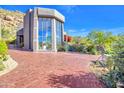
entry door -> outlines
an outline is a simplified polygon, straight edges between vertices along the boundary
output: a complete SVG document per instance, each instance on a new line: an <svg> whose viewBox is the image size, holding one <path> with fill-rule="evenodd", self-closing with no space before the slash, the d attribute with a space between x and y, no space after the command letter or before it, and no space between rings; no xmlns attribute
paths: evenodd
<svg viewBox="0 0 124 93"><path fill-rule="evenodd" d="M50 40L52 40L51 35L52 35L51 30L51 19L49 18L39 18L39 37L38 35L39 39L38 38L39 42L39 50L45 50L43 51L51 50L52 45L52 41Z"/></svg>
<svg viewBox="0 0 124 93"><path fill-rule="evenodd" d="M20 43L19 47L21 48L24 47L24 40L23 35L20 35L19 38L19 45Z"/></svg>

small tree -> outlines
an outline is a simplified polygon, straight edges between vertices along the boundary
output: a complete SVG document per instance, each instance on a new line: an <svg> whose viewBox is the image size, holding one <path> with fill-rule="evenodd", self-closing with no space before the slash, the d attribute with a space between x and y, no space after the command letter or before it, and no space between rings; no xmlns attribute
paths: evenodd
<svg viewBox="0 0 124 93"><path fill-rule="evenodd" d="M89 38L92 42L93 46L95 46L95 47L98 52L99 50L103 61L104 59L105 55L104 57L105 52L109 53L110 51L111 53L112 47L111 48L112 44L116 39L116 37L111 34L113 33L109 32L97 31L92 31L92 32L88 34L88 40Z"/></svg>
<svg viewBox="0 0 124 93"><path fill-rule="evenodd" d="M16 36L15 38L15 34L14 29L8 27L2 26L1 31L1 36L2 38L7 44L12 41L15 40Z"/></svg>

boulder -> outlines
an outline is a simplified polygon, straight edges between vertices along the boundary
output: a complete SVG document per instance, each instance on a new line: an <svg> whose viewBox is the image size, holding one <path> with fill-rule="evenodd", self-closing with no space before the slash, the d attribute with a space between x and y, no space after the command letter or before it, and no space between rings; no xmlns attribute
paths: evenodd
<svg viewBox="0 0 124 93"><path fill-rule="evenodd" d="M5 16L4 19L4 20L11 21L13 20L13 17L9 16Z"/></svg>

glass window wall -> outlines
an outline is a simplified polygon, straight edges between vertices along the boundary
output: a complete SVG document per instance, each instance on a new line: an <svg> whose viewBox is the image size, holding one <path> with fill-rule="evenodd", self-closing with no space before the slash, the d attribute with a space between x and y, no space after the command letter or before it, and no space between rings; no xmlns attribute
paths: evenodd
<svg viewBox="0 0 124 93"><path fill-rule="evenodd" d="M38 18L39 26L38 36L39 44L39 49L42 50L51 50L52 46L52 33L51 22L51 18Z"/></svg>
<svg viewBox="0 0 124 93"><path fill-rule="evenodd" d="M61 46L62 44L62 23L61 22L56 20L56 38L57 44L57 48Z"/></svg>

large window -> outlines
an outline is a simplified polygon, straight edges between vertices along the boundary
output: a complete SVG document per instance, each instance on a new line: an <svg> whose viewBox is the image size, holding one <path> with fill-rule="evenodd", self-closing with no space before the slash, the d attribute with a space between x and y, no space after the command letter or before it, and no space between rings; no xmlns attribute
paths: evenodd
<svg viewBox="0 0 124 93"><path fill-rule="evenodd" d="M40 18L38 19L39 25L38 37L39 43L39 49L44 50L48 50L52 48L52 35L51 37L52 33L51 23L51 19L49 18Z"/></svg>
<svg viewBox="0 0 124 93"><path fill-rule="evenodd" d="M57 44L57 48L62 45L62 23L61 22L56 20L56 36Z"/></svg>

